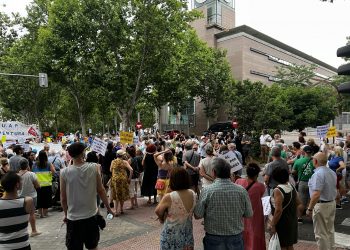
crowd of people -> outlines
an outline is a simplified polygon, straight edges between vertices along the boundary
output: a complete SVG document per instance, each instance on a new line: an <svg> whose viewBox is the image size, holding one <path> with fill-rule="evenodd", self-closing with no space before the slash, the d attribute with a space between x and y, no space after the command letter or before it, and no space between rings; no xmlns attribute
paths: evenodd
<svg viewBox="0 0 350 250"><path fill-rule="evenodd" d="M323 142L318 146L313 139L305 140L303 133L291 146L286 145L279 134L270 136L265 129L260 136L261 156L260 160L253 160L251 156L252 137L244 133L240 135L218 133L214 134L205 134L199 138L182 134L171 137L150 135L141 137L139 145L123 145L118 142L109 141L104 156L93 151L89 152L85 144L80 142L62 146L60 152L52 151L47 143L40 152L30 151L25 154L19 145L6 149L0 148L1 160L1 188L0 211L22 207L6 217L1 217L0 222L12 229L0 231L0 248L9 249L21 248L30 249L27 225L29 220L32 230L30 236L40 235L35 222L36 218L46 218L53 202L60 201L64 215L64 221L67 225L66 242L67 249L97 248L100 235L99 228L106 226L99 208L106 208L109 216L123 216L126 209L139 209L138 194L147 198L147 206L156 205L155 211L162 225L160 249L194 249L192 218L203 219L205 234L203 241L204 249L238 249L255 250L266 249L265 231L278 235L282 249L292 249L298 238L298 223L303 223L307 216L312 216L316 241L320 249L331 249L334 244L334 222L336 209L342 209L342 203L347 202L346 194L349 190L350 137L342 139L340 134L335 146ZM246 171L241 169L233 171L233 166L221 156L231 151ZM265 195L270 196L271 215L264 217L262 199ZM130 206L124 209L124 202L130 200ZM259 175L263 175L263 181L259 181Z"/></svg>

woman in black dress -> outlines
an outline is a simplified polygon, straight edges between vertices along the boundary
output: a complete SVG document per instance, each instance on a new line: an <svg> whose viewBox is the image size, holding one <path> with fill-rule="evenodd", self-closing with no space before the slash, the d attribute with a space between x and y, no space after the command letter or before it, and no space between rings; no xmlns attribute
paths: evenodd
<svg viewBox="0 0 350 250"><path fill-rule="evenodd" d="M147 196L149 197L148 204L151 204L151 197L154 196L154 204L158 203L157 202L157 191L155 188L158 172L158 167L156 163L155 162L153 155L156 151L156 146L152 144L151 144L146 147L146 152L142 161L142 165L144 169L144 174L141 189L141 195L143 196Z"/></svg>
<svg viewBox="0 0 350 250"><path fill-rule="evenodd" d="M298 206L301 206L301 202L297 192L294 186L289 183L289 174L287 169L283 168L277 167L272 174L273 179L277 181L279 184L274 190L270 200L271 204L272 213L273 217L271 219L269 227L271 234L277 233L279 238L281 249L289 250L293 250L293 245L297 243L298 235L298 231L297 210Z"/></svg>

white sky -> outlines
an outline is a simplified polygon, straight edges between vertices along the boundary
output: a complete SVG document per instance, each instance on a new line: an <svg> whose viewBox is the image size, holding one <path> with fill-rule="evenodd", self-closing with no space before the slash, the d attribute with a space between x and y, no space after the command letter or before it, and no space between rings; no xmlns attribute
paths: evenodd
<svg viewBox="0 0 350 250"><path fill-rule="evenodd" d="M333 4L316 0L235 0L236 10L236 26L245 24L280 41L306 53L331 65L337 67L345 62L344 60L336 57L336 52L337 48L346 45L346 37L350 35L350 0L334 0ZM25 6L32 1L28 0L0 0L1 8L7 12L19 12L25 15ZM6 3L6 8L1 6Z"/></svg>

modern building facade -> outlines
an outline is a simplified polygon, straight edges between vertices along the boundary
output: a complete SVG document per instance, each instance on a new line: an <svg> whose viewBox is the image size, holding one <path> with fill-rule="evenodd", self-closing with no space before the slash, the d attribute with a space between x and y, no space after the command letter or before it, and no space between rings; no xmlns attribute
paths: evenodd
<svg viewBox="0 0 350 250"><path fill-rule="evenodd" d="M325 81L336 74L337 69L311 56L254 29L246 25L235 27L235 11L234 0L194 0L194 8L203 13L203 18L197 20L192 23L193 28L197 31L198 36L210 46L227 51L227 59L231 67L231 72L234 79L239 80L249 79L252 81L259 81L269 85L279 80L275 76L277 67L294 64L299 65L316 65L314 82ZM203 111L203 107L199 100L195 99L188 109L189 113L186 114L172 114L169 108L163 108L160 121L165 129L177 128L192 133L200 134L208 128L207 120ZM216 121L222 121L231 119L223 111L219 111ZM168 119L172 116L180 117L177 119Z"/></svg>

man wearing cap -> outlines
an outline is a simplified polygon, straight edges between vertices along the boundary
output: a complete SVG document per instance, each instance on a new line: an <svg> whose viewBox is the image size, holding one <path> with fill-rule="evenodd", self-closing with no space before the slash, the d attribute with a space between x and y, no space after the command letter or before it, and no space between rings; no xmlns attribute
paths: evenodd
<svg viewBox="0 0 350 250"><path fill-rule="evenodd" d="M22 157L23 153L23 150L21 146L19 145L15 145L13 149L13 151L16 155L11 157L9 160L9 162L10 170L13 171L18 172L20 169L20 161L26 158Z"/></svg>
<svg viewBox="0 0 350 250"><path fill-rule="evenodd" d="M298 192L303 205L300 212L299 210L298 213L298 222L302 224L302 218L301 218L304 213L304 211L307 207L310 200L309 190L308 183L309 180L313 174L314 170L314 168L312 160L312 155L313 151L311 147L307 145L303 147L302 152L303 157L296 160L293 166L292 174L296 176L297 176Z"/></svg>
<svg viewBox="0 0 350 250"><path fill-rule="evenodd" d="M315 172L310 179L308 185L311 199L308 207L306 213L308 216L312 216L315 237L319 250L326 250L333 249L335 241L334 236L335 229L334 224L336 208L336 204L335 199L337 195L336 183L337 179L336 173L326 166L327 162L327 154L320 152L313 155L313 164L315 168Z"/></svg>

